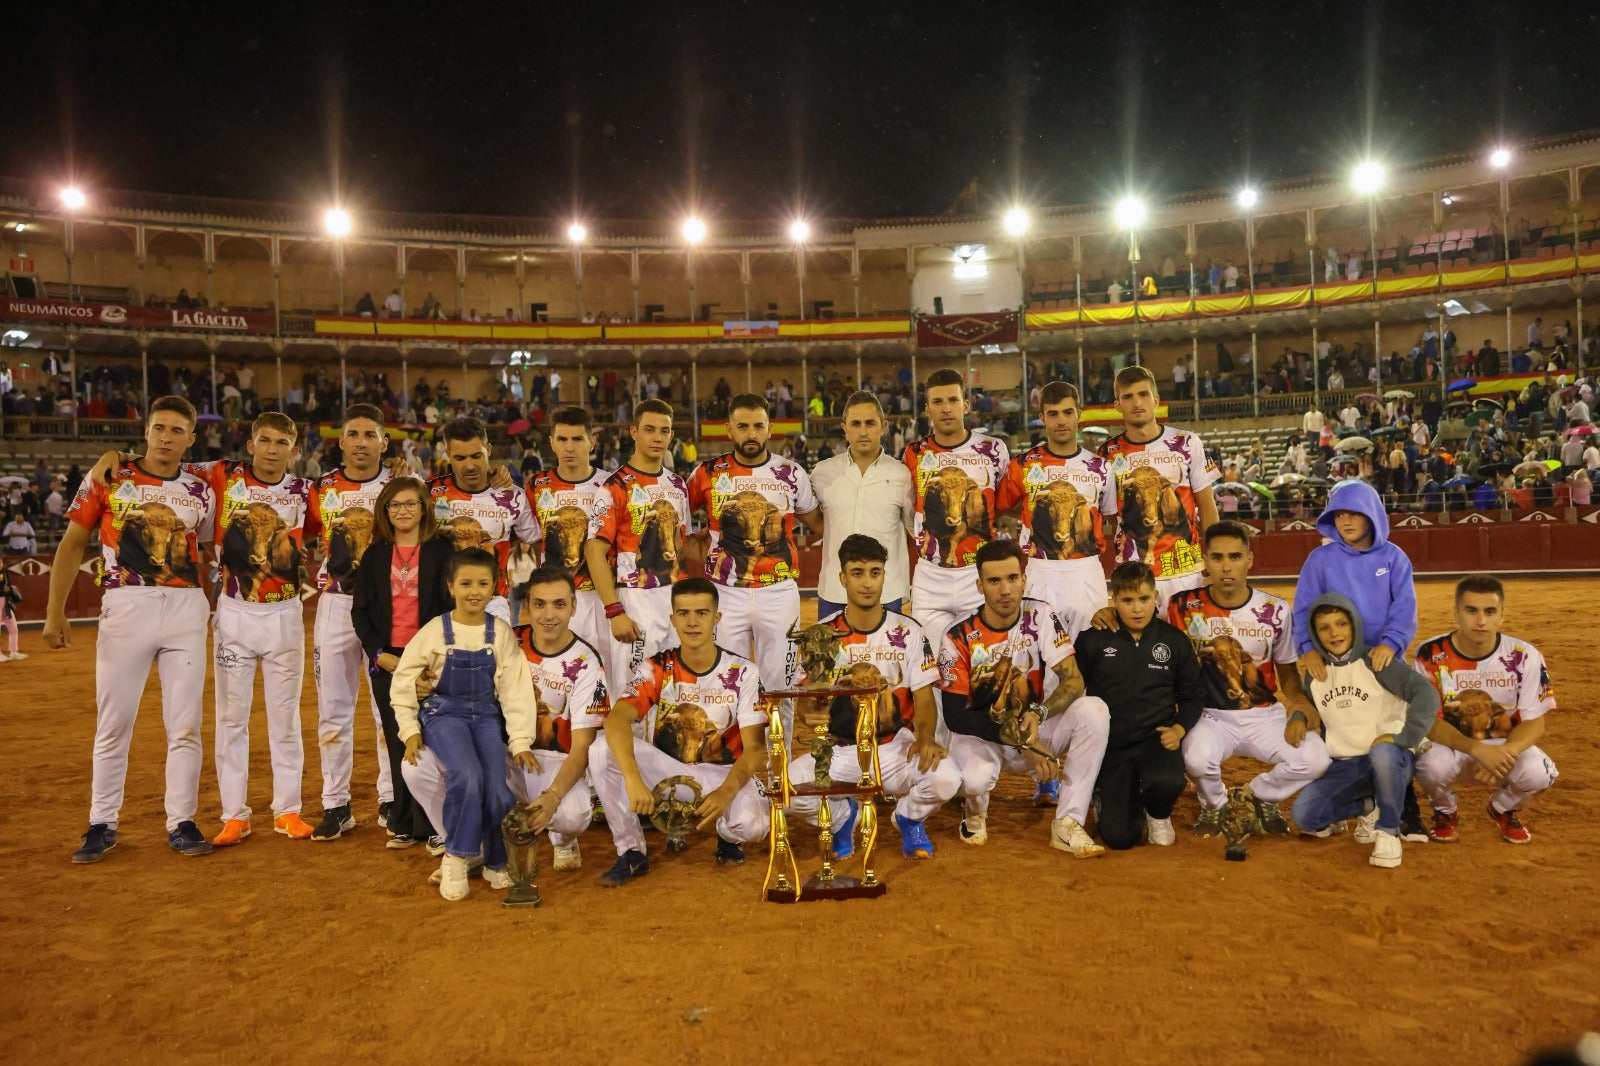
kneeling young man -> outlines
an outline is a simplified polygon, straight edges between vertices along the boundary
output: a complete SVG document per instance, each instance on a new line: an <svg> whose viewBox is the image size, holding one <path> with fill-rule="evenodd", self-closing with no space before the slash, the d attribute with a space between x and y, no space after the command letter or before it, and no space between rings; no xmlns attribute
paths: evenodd
<svg viewBox="0 0 1600 1066"><path fill-rule="evenodd" d="M1253 560L1248 526L1222 520L1207 527L1202 544L1210 583L1175 595L1170 602L1167 621L1185 632L1199 654L1206 709L1182 741L1183 764L1200 797L1200 813L1194 828L1197 836L1220 836L1226 795L1220 768L1226 760L1240 754L1272 765L1252 779L1249 786L1259 833L1285 836L1290 831L1279 805L1328 769L1329 759L1321 736L1307 730L1315 712L1302 689L1294 648L1290 608L1285 600L1250 586L1249 575Z"/></svg>
<svg viewBox="0 0 1600 1066"><path fill-rule="evenodd" d="M654 789L665 779L681 775L694 778L706 792L697 809L702 830L715 825L718 838L716 858L720 865L736 865L744 861L743 845L764 839L769 827L768 807L752 779L766 761L765 734L768 719L757 707L758 677L754 663L717 646L713 637L719 617L717 588L707 578L682 578L671 586L671 622L680 646L653 655L637 665L630 688L613 705L605 720L605 742L590 749L590 769L595 788L608 814L619 858L601 880L606 887L617 887L649 872L643 832L633 814L649 815L655 809ZM644 737L636 737L632 728L639 721L645 722Z"/></svg>
<svg viewBox="0 0 1600 1066"><path fill-rule="evenodd" d="M839 545L840 578L847 600L844 608L818 621L838 635L839 651L827 683L839 687L864 688L886 686L878 707L878 758L884 793L899 796L894 819L907 858L930 859L935 849L924 825L925 819L955 795L961 784L960 769L934 737L938 721L932 686L938 678L937 661L925 634L915 621L880 604L889 554L883 544L870 536L852 533ZM814 699L800 700L799 714L806 727L824 726L835 744L829 772L835 782L859 782L861 771L855 737L857 713L852 699L841 696L826 704ZM854 800L832 800L835 858L842 860L852 854L858 805ZM795 784L808 784L816 778L812 756L804 754L791 764L790 777ZM798 797L790 807L797 814L815 821L819 803L817 796Z"/></svg>
<svg viewBox="0 0 1600 1066"><path fill-rule="evenodd" d="M1551 786L1558 775L1554 764L1537 744L1545 732L1545 715L1556 707L1544 659L1531 644L1500 632L1505 617L1503 584L1492 576L1481 574L1464 577L1455 588L1455 630L1422 643L1415 656L1415 666L1438 691L1444 706L1428 737L1434 742L1417 760L1415 775L1429 795L1434 812L1430 838L1446 844L1458 840L1457 798L1452 785L1471 767L1479 781L1499 786L1488 805L1488 814L1506 843L1528 844L1532 836L1520 821L1520 811L1528 801Z"/></svg>
<svg viewBox="0 0 1600 1066"><path fill-rule="evenodd" d="M1167 846L1175 841L1170 814L1186 783L1180 743L1200 719L1204 693L1197 656L1182 630L1155 617L1158 595L1155 575L1148 565L1138 560L1120 563L1110 575L1109 588L1118 624L1115 629L1091 629L1079 636L1075 656L1091 697L1100 697L1110 709L1110 734L1094 790L1099 801L1098 830L1105 845L1115 850L1130 849L1146 837L1151 844Z"/></svg>
<svg viewBox="0 0 1600 1066"><path fill-rule="evenodd" d="M1003 770L1029 773L1037 782L1065 778L1052 825L1051 845L1083 859L1104 853L1083 828L1109 732L1109 713L1104 700L1085 696L1072 645L1057 616L1042 601L1023 598L1024 556L1013 541L986 542L976 553L974 567L984 603L978 612L950 628L943 638L939 658L943 716L951 733L949 751L961 770L964 817L959 830L962 842L977 846L986 843L989 798ZM1001 721L1020 711L1020 746L1001 741Z"/></svg>
<svg viewBox="0 0 1600 1066"><path fill-rule="evenodd" d="M1382 669L1375 667L1363 634L1360 616L1350 600L1331 592L1318 598L1310 611L1310 634L1326 668L1324 681L1305 674L1302 680L1320 718L1331 765L1324 775L1303 788L1293 807L1293 818L1303 832L1326 837L1335 822L1358 817L1355 840L1374 844L1369 863L1384 868L1398 867L1402 862L1401 824L1404 795L1409 791L1414 762L1413 749L1424 739L1440 706L1438 693L1402 661L1391 658Z"/></svg>

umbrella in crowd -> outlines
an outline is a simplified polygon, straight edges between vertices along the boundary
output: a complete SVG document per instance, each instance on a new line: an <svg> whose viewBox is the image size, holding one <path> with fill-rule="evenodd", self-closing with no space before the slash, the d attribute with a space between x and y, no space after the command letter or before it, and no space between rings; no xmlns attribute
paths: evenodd
<svg viewBox="0 0 1600 1066"><path fill-rule="evenodd" d="M1345 465L1357 464L1359 461L1357 457L1353 455L1337 455L1330 460L1330 465L1335 467Z"/></svg>
<svg viewBox="0 0 1600 1066"><path fill-rule="evenodd" d="M1414 393L1401 389L1391 389L1383 394L1385 399L1411 399L1415 398Z"/></svg>
<svg viewBox="0 0 1600 1066"><path fill-rule="evenodd" d="M1449 384L1444 391L1447 393L1469 390L1478 383L1472 379L1460 379Z"/></svg>
<svg viewBox="0 0 1600 1066"><path fill-rule="evenodd" d="M1553 471L1558 469L1563 465L1559 459L1547 459L1543 461L1543 465L1549 470Z"/></svg>
<svg viewBox="0 0 1600 1066"><path fill-rule="evenodd" d="M1517 476L1543 476L1549 468L1544 461L1530 460L1517 464L1511 472Z"/></svg>
<svg viewBox="0 0 1600 1066"><path fill-rule="evenodd" d="M197 421L208 422L220 422L224 420L221 415L211 412L206 412L197 415Z"/></svg>
<svg viewBox="0 0 1600 1066"><path fill-rule="evenodd" d="M1593 426L1585 424L1571 427L1567 431L1568 436L1573 437L1593 434L1595 431Z"/></svg>
<svg viewBox="0 0 1600 1066"><path fill-rule="evenodd" d="M1218 484L1214 487L1216 491L1226 491L1244 494L1248 494L1251 490L1250 486L1244 483L1233 481Z"/></svg>
<svg viewBox="0 0 1600 1066"><path fill-rule="evenodd" d="M1406 431L1397 426L1384 426L1372 431L1372 437L1379 437L1401 435Z"/></svg>
<svg viewBox="0 0 1600 1066"><path fill-rule="evenodd" d="M1512 469L1512 463L1502 461L1502 462L1487 463L1479 465L1479 473L1483 475L1492 476L1496 476L1504 474Z"/></svg>
<svg viewBox="0 0 1600 1066"><path fill-rule="evenodd" d="M1328 479L1314 476L1304 478L1301 482L1301 487L1316 488L1325 488L1331 486L1332 482Z"/></svg>
<svg viewBox="0 0 1600 1066"><path fill-rule="evenodd" d="M531 427L531 423L526 419L517 419L509 424L507 431L510 436L515 437L527 432Z"/></svg>
<svg viewBox="0 0 1600 1066"><path fill-rule="evenodd" d="M1560 390L1560 396L1563 401L1570 402L1575 399L1580 395L1580 388L1576 385L1570 385Z"/></svg>
<svg viewBox="0 0 1600 1066"><path fill-rule="evenodd" d="M1503 410L1504 406L1500 401L1486 397L1479 397L1474 399L1474 406L1482 408L1492 408L1496 410Z"/></svg>
<svg viewBox="0 0 1600 1066"><path fill-rule="evenodd" d="M1369 392L1357 393L1354 399L1360 402L1375 403L1382 399L1378 394Z"/></svg>
<svg viewBox="0 0 1600 1066"><path fill-rule="evenodd" d="M1036 418L1029 421L1027 425L1029 429L1036 429L1043 428L1043 420Z"/></svg>
<svg viewBox="0 0 1600 1066"><path fill-rule="evenodd" d="M1103 426L1094 425L1084 428L1080 431L1084 435L1107 437L1110 437L1110 430Z"/></svg>
<svg viewBox="0 0 1600 1066"><path fill-rule="evenodd" d="M1276 495L1274 491L1265 484L1258 482L1251 482L1248 487L1269 499L1276 499Z"/></svg>
<svg viewBox="0 0 1600 1066"><path fill-rule="evenodd" d="M1370 450L1373 446L1372 441L1366 437L1358 436L1352 436L1336 441L1335 449L1342 452L1353 452Z"/></svg>
<svg viewBox="0 0 1600 1066"><path fill-rule="evenodd" d="M1442 487L1446 489L1461 488L1472 486L1478 484L1478 479L1467 475L1459 475L1444 482Z"/></svg>
<svg viewBox="0 0 1600 1066"><path fill-rule="evenodd" d="M0 487L4 487L8 488L12 486L25 487L29 484L28 479L21 476L12 475L0 477Z"/></svg>
<svg viewBox="0 0 1600 1066"><path fill-rule="evenodd" d="M1346 438L1359 435L1362 431L1354 427L1340 426L1335 429L1335 434L1336 438Z"/></svg>
<svg viewBox="0 0 1600 1066"><path fill-rule="evenodd" d="M1305 481L1305 477L1297 473L1284 473L1277 476L1271 483L1271 488L1277 488L1291 485L1295 485Z"/></svg>

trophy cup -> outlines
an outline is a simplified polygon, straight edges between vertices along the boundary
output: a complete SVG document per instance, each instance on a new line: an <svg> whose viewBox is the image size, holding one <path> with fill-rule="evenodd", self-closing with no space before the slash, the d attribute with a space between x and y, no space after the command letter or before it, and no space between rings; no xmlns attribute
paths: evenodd
<svg viewBox="0 0 1600 1066"><path fill-rule="evenodd" d="M532 827L532 805L517 803L507 814L500 825L507 853L507 871L512 881L502 904L507 907L538 907L542 901L535 882L540 868L537 847L539 836Z"/></svg>
<svg viewBox="0 0 1600 1066"><path fill-rule="evenodd" d="M687 834L696 825L696 811L702 799L701 786L695 778L685 775L666 777L656 785L653 791L655 805L649 817L655 828L665 836L667 850L671 853L681 853L687 849ZM680 796L679 788L689 789L690 797L686 799Z"/></svg>
<svg viewBox="0 0 1600 1066"><path fill-rule="evenodd" d="M1248 786L1233 786L1227 789L1227 797L1222 819L1222 826L1226 843L1225 848L1225 860L1230 861L1246 861L1248 854L1245 842L1254 830L1256 815Z"/></svg>

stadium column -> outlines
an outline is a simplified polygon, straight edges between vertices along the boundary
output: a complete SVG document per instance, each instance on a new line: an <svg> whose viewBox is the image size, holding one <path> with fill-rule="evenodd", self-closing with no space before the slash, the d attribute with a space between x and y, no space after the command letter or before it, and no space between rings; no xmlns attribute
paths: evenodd
<svg viewBox="0 0 1600 1066"><path fill-rule="evenodd" d="M753 367L752 362L753 350L745 347L744 352L746 356L746 393L754 392L753 381Z"/></svg>
<svg viewBox="0 0 1600 1066"><path fill-rule="evenodd" d="M140 406L141 416L147 419L149 415L149 385L148 362L149 335L142 331L136 335L141 357L141 401Z"/></svg>
<svg viewBox="0 0 1600 1066"><path fill-rule="evenodd" d="M1506 368L1509 368L1511 358L1514 352L1512 311L1511 300L1509 296L1505 310L1506 340ZM1509 270L1509 263L1507 269Z"/></svg>
<svg viewBox="0 0 1600 1066"><path fill-rule="evenodd" d="M861 277L859 251L858 247L852 246L850 250L850 264L854 303L854 316L859 318L861 314Z"/></svg>
<svg viewBox="0 0 1600 1066"><path fill-rule="evenodd" d="M217 363L216 359L217 343L213 340L207 339L206 344L208 352L210 371L211 412L220 416L220 410L218 402L217 373Z"/></svg>
<svg viewBox="0 0 1600 1066"><path fill-rule="evenodd" d="M742 291L743 318L747 321L751 319L750 299L751 273L751 261L748 251L741 251L738 258Z"/></svg>
<svg viewBox="0 0 1600 1066"><path fill-rule="evenodd" d="M856 374L856 387L858 391L862 388L862 361L860 349L858 344L855 352ZM969 350L969 368L970 366L970 348Z"/></svg>
<svg viewBox="0 0 1600 1066"><path fill-rule="evenodd" d="M585 314L583 292L583 264L581 243L574 241L572 248L573 270L575 293L576 317L581 321Z"/></svg>
<svg viewBox="0 0 1600 1066"><path fill-rule="evenodd" d="M1381 346L1381 325L1375 309L1373 326L1374 330L1374 362L1377 372L1376 386L1373 391L1382 397L1382 388L1383 380Z"/></svg>
<svg viewBox="0 0 1600 1066"><path fill-rule="evenodd" d="M1319 350L1319 324L1313 310L1312 315L1312 337L1311 356L1313 376L1313 394L1314 402L1320 411L1320 369L1318 356Z"/></svg>
<svg viewBox="0 0 1600 1066"><path fill-rule="evenodd" d="M468 374L468 352L467 345L463 343L458 345L459 353L461 360L462 388L461 398L464 404L470 401L470 392Z"/></svg>
<svg viewBox="0 0 1600 1066"><path fill-rule="evenodd" d="M795 257L799 302L799 318L804 321L809 317L806 312L805 289L805 256L803 243L797 243L795 251Z"/></svg>
<svg viewBox="0 0 1600 1066"><path fill-rule="evenodd" d="M685 263L689 300L689 312L688 319L691 323L696 321L697 302L698 298L697 280L695 272L695 263L694 250L692 246L685 249Z"/></svg>
<svg viewBox="0 0 1600 1066"><path fill-rule="evenodd" d="M691 386L691 399L690 403L691 417L695 430L695 438L697 444L699 440L699 425L700 421L698 409L699 396L698 379L698 365L696 353L691 352L690 382Z"/></svg>
<svg viewBox="0 0 1600 1066"><path fill-rule="evenodd" d="M466 321L467 309L465 291L467 269L466 268L466 250L464 245L458 245L456 249L457 259L458 304L457 311L458 320Z"/></svg>
<svg viewBox="0 0 1600 1066"><path fill-rule="evenodd" d="M343 419L343 411L348 404L346 366L346 354L348 342L341 340L335 343L339 358L339 368L341 403L340 408L340 418Z"/></svg>
<svg viewBox="0 0 1600 1066"><path fill-rule="evenodd" d="M1584 370L1583 300L1580 288L1576 298L1575 339L1575 349L1576 367L1573 381L1583 378Z"/></svg>
<svg viewBox="0 0 1600 1066"><path fill-rule="evenodd" d="M410 394L409 383L408 360L410 345L402 344L400 348L400 354L402 378L402 388L400 396L400 409L404 410L409 406Z"/></svg>
<svg viewBox="0 0 1600 1066"><path fill-rule="evenodd" d="M147 297L146 282L147 248L145 227L141 224L134 226L135 253L138 279L137 298L138 303L143 305Z"/></svg>
<svg viewBox="0 0 1600 1066"><path fill-rule="evenodd" d="M1259 367L1259 356L1257 342L1257 330L1252 322L1250 337L1251 353L1251 377L1252 407L1254 416L1259 418L1260 414L1259 389L1260 374Z"/></svg>
<svg viewBox="0 0 1600 1066"><path fill-rule="evenodd" d="M1081 400L1085 404L1090 403L1087 387L1087 382L1085 376L1085 354L1082 331L1080 327L1075 330L1077 345L1077 362L1078 382Z"/></svg>
<svg viewBox="0 0 1600 1066"><path fill-rule="evenodd" d="M635 373L632 383L629 400L630 420L632 407L645 395L642 376L642 346L633 346L633 352L635 359Z"/></svg>
<svg viewBox="0 0 1600 1066"><path fill-rule="evenodd" d="M523 250L519 248L516 252L515 267L515 278L517 294L516 313L519 318L523 310L528 308L525 298L525 260ZM530 314L528 321L532 321L534 317Z"/></svg>
<svg viewBox="0 0 1600 1066"><path fill-rule="evenodd" d="M203 262L206 278L205 298L215 303L214 273L216 260L215 249L215 234L207 228L202 235Z"/></svg>
<svg viewBox="0 0 1600 1066"><path fill-rule="evenodd" d="M276 234L270 237L269 255L273 278L274 301L273 299L274 335L281 337L282 333L281 309L282 305L281 270L282 262L280 238ZM282 405L283 393L281 386L281 347L280 350L280 381L279 400ZM142 278L143 263L141 257L141 276Z"/></svg>
<svg viewBox="0 0 1600 1066"><path fill-rule="evenodd" d="M1196 312L1195 258L1197 251L1197 230L1196 223L1187 223L1185 252L1188 263L1188 277L1189 281L1188 292L1190 299L1189 313L1192 318ZM1195 383L1195 395L1198 402L1198 359L1196 338L1195 357L1192 363L1190 380Z"/></svg>
<svg viewBox="0 0 1600 1066"><path fill-rule="evenodd" d="M279 411L288 414L285 399L282 358L283 342L281 338L275 337L270 342L274 355L277 389L277 402Z"/></svg>
<svg viewBox="0 0 1600 1066"><path fill-rule="evenodd" d="M636 322L640 321L640 250L636 247L629 252L630 281L632 290L632 321Z"/></svg>
<svg viewBox="0 0 1600 1066"><path fill-rule="evenodd" d="M801 387L802 391L800 412L802 425L802 435L809 434L808 418L809 414L809 384L808 361L807 357L808 347L802 346L801 351L801 376L802 382Z"/></svg>

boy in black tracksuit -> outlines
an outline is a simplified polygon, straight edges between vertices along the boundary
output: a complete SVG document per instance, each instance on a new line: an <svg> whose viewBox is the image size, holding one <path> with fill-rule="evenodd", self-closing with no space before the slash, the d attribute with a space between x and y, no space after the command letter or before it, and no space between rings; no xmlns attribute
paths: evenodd
<svg viewBox="0 0 1600 1066"><path fill-rule="evenodd" d="M1086 629L1075 642L1075 656L1087 685L1086 693L1104 700L1110 708L1110 736L1095 788L1099 805L1098 830L1105 845L1114 850L1130 849L1145 835L1152 844L1169 845L1175 841L1169 815L1186 782L1180 742L1201 716L1205 696L1200 665L1187 634L1155 616L1157 597L1153 572L1144 562L1132 561L1117 565L1108 583L1119 626L1114 629Z"/></svg>

